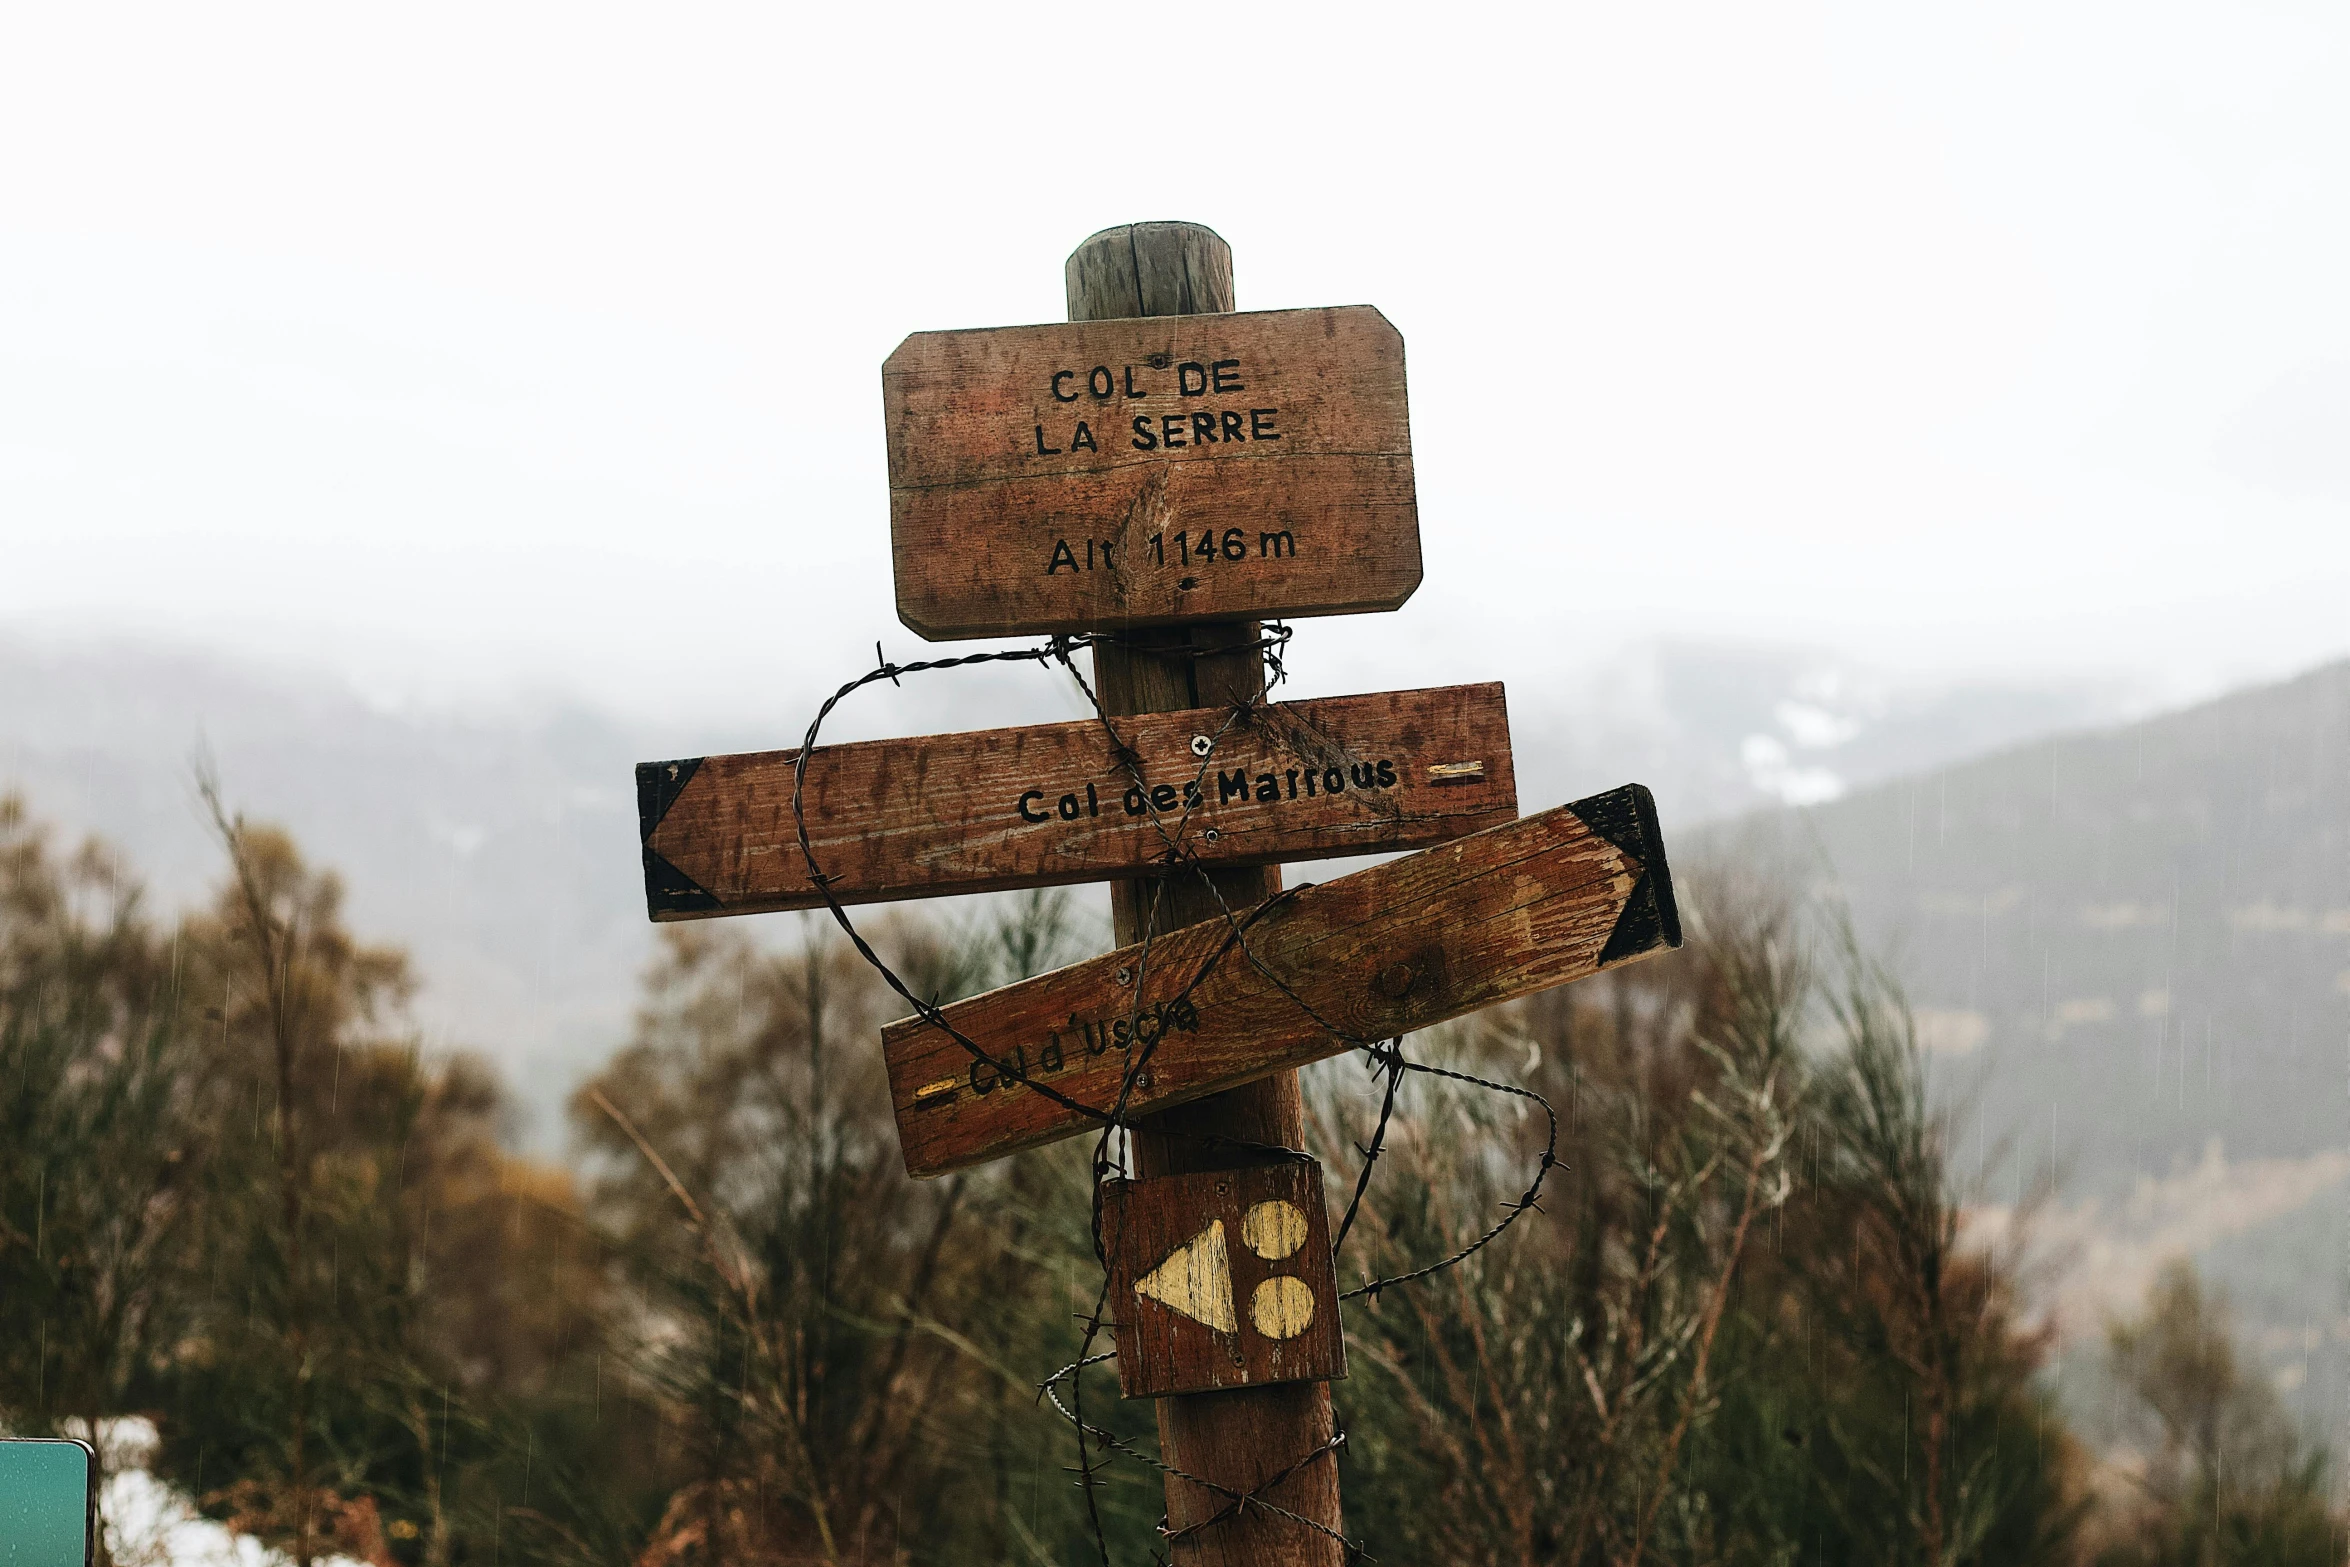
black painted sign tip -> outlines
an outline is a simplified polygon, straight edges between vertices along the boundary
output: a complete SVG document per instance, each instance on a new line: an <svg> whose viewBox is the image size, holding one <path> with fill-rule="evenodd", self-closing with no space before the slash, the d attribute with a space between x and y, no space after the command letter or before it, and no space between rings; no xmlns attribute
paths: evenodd
<svg viewBox="0 0 2350 1567"><path fill-rule="evenodd" d="M1575 802L1567 808L1639 867L1637 881L1600 957L1602 966L1661 947L1678 948L1683 942L1682 927L1652 794L1644 785L1631 784Z"/></svg>
<svg viewBox="0 0 2350 1567"><path fill-rule="evenodd" d="M649 919L660 921L707 913L719 909L721 900L652 849L652 838L662 821L702 765L699 757L636 764L636 781L641 850Z"/></svg>

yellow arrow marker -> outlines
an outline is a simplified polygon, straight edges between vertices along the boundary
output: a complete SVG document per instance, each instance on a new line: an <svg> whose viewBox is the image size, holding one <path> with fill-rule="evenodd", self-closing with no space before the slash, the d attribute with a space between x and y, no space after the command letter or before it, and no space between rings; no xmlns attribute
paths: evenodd
<svg viewBox="0 0 2350 1567"><path fill-rule="evenodd" d="M1236 1332L1238 1325L1224 1227L1217 1219L1133 1285L1136 1294L1155 1300L1219 1332Z"/></svg>

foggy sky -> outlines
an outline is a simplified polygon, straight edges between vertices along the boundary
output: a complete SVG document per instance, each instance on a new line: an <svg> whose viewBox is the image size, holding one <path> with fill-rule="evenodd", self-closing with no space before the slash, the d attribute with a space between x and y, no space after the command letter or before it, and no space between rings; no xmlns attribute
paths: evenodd
<svg viewBox="0 0 2350 1567"><path fill-rule="evenodd" d="M1402 613L1304 624L1299 683L1312 691L1496 677L1538 685L1659 634L1821 644L1922 673L2125 672L2188 693L2350 652L2349 11L2320 5L1610 8L536 7L465 5L379 9L15 7L0 33L0 625L50 638L170 638L347 675L386 699L492 703L552 691L671 721L767 714L794 735L812 692L917 643L891 612L878 365L907 331L1060 319L1060 261L1091 230L1142 217L1205 221L1234 244L1242 308L1372 302L1406 337L1427 581Z"/></svg>

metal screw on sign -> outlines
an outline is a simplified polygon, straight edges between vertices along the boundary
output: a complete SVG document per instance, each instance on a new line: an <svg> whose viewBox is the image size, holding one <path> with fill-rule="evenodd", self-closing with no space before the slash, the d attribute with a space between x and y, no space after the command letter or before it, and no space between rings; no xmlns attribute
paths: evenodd
<svg viewBox="0 0 2350 1567"><path fill-rule="evenodd" d="M1195 756L1204 757L1208 756L1213 748L1214 741L1206 734L1195 734L1190 741L1190 749Z"/></svg>

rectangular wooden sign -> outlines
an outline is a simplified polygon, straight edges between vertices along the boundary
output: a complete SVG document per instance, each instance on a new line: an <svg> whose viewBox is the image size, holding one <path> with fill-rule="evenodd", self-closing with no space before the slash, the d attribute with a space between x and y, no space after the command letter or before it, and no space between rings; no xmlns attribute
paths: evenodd
<svg viewBox="0 0 2350 1567"><path fill-rule="evenodd" d="M1287 895L1245 932L1248 951L1226 950L1231 924L1213 920L943 1008L943 1018L1006 1071L989 1066L927 1018L906 1018L883 1029L884 1051L907 1169L930 1176L1095 1128L1100 1121L1036 1091L1039 1084L1092 1111L1114 1106L1132 1051L1148 1047L1126 1110L1144 1115L1353 1048L1332 1029L1366 1040L1398 1036L1679 944L1679 920L1649 791L1633 784Z"/></svg>
<svg viewBox="0 0 2350 1567"><path fill-rule="evenodd" d="M907 627L932 640L1214 619L1252 619L1397 609L1420 583L1421 561L1400 335L1375 308L1351 307L1167 317L912 334L882 367L898 613Z"/></svg>
<svg viewBox="0 0 2350 1567"><path fill-rule="evenodd" d="M1494 683L1269 704L1238 719L1226 708L1112 718L1118 736L1139 763L1141 784L1118 756L1102 720L821 747L810 757L805 814L816 859L843 904L957 894L1147 874L1170 863L1177 845L1209 863L1244 865L1425 847L1513 819L1517 810L1504 688ZM640 764L637 773L647 900L652 919L667 920L820 906L791 818L795 752L781 751Z"/></svg>
<svg viewBox="0 0 2350 1567"><path fill-rule="evenodd" d="M1281 1382L1335 1380L1346 1375L1343 1336L1321 1169L1313 1160L1103 1184L1102 1231L1110 1269L1120 1391L1128 1398L1159 1397Z"/></svg>

